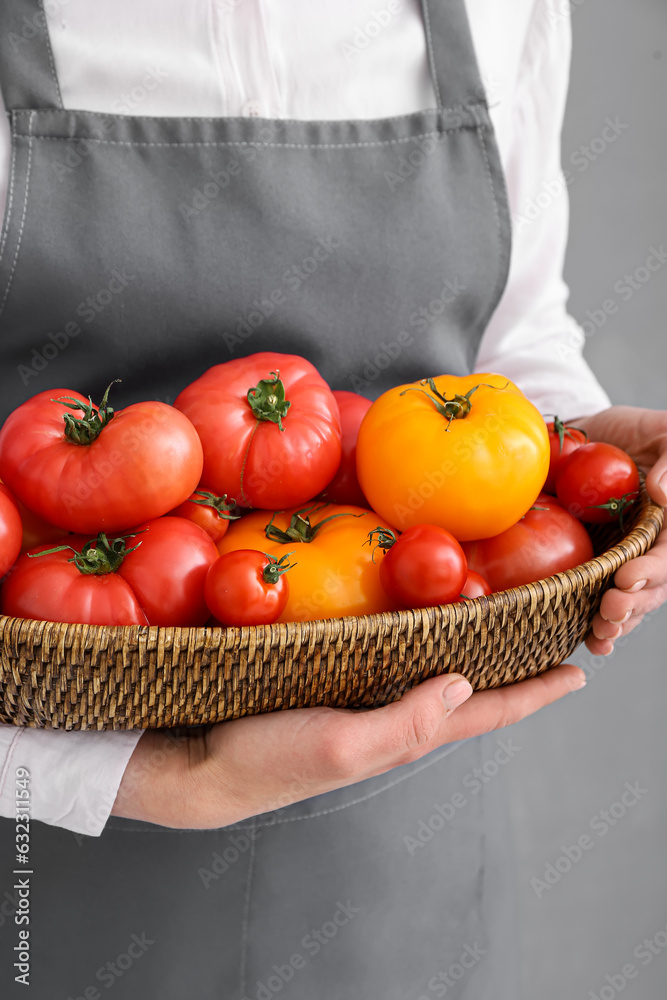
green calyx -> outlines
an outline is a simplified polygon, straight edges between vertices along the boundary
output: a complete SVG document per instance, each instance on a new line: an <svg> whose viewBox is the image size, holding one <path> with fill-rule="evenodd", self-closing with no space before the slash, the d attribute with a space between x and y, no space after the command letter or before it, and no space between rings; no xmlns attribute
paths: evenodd
<svg viewBox="0 0 667 1000"><path fill-rule="evenodd" d="M569 426L562 422L558 416L554 414L554 432L558 435L559 443L559 453L562 453L564 444L564 439L566 436L576 441L576 439L572 431L576 430L583 434L587 442L588 440L588 436L586 432L579 428Z"/></svg>
<svg viewBox="0 0 667 1000"><path fill-rule="evenodd" d="M473 387L465 394L455 394L450 400L437 389L433 378L422 379L419 387L409 387L399 394L402 396L411 391L421 392L431 401L436 408L448 421L447 431L449 431L452 421L458 419L464 419L470 412L472 408L471 397L481 385L490 388L500 389L501 388L482 383ZM429 385L430 392L420 386Z"/></svg>
<svg viewBox="0 0 667 1000"><path fill-rule="evenodd" d="M71 551L74 555L67 561L72 562L83 575L106 575L117 571L128 554L139 547L141 541L131 548L126 548L126 539L133 538L139 533L128 534L109 540L104 532L100 532L95 540L87 541L80 552L69 545L64 544L38 553L27 553L32 558L37 558L45 555L63 551Z"/></svg>
<svg viewBox="0 0 667 1000"><path fill-rule="evenodd" d="M72 409L83 411L84 416L78 418L68 413L64 414L65 428L65 437L73 443L81 445L90 445L99 435L103 429L113 418L115 411L108 403L108 396L112 385L121 379L115 379L110 383L105 392L100 405L96 411L91 397L88 398L88 405L73 397L63 397L52 400Z"/></svg>
<svg viewBox="0 0 667 1000"><path fill-rule="evenodd" d="M286 554L279 559L268 553L263 553L270 562L263 569L262 575L265 582L273 585L277 584L280 578L283 574L298 564L296 563L289 563L289 556L294 554L293 551Z"/></svg>
<svg viewBox="0 0 667 1000"><path fill-rule="evenodd" d="M379 547L384 552L389 550L397 541L397 536L392 530L378 526L370 531L364 544L372 545L375 543L372 554L372 561L375 562L375 553Z"/></svg>
<svg viewBox="0 0 667 1000"><path fill-rule="evenodd" d="M639 495L636 491L625 494L620 498L612 498L604 504L588 505L588 509L592 508L597 509L607 510L612 518L618 518L622 530L624 530L624 515L626 511L637 499Z"/></svg>
<svg viewBox="0 0 667 1000"><path fill-rule="evenodd" d="M210 492L201 490L195 490L193 496L189 498L189 502L208 507L216 511L219 517L226 520L231 520L238 519L239 515L231 513L237 507L235 499L228 500L227 493L220 497Z"/></svg>
<svg viewBox="0 0 667 1000"><path fill-rule="evenodd" d="M261 421L269 421L278 425L280 430L284 431L282 420L286 415L291 405L289 401L285 399L285 390L284 385L280 379L280 372L270 372L271 378L260 380L257 386L248 390L247 399L255 417Z"/></svg>
<svg viewBox="0 0 667 1000"><path fill-rule="evenodd" d="M290 544L291 542L306 543L311 543L324 525L340 517L360 517L364 514L353 514L345 512L332 515L313 525L310 519L313 515L330 505L326 503L303 508L291 515L289 526L284 530L277 527L274 523L276 514L274 513L265 528L266 539L284 544Z"/></svg>

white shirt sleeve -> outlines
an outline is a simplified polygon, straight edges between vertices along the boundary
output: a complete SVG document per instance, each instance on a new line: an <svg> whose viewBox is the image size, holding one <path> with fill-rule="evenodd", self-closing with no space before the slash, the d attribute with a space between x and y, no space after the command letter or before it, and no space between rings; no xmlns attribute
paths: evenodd
<svg viewBox="0 0 667 1000"><path fill-rule="evenodd" d="M79 834L99 836L110 814L124 771L142 732L136 730L121 732L76 731L18 728L8 725L0 725L0 816L13 818L19 801L24 811L25 798L16 799L16 768L25 768L29 773L30 819L65 828Z"/></svg>
<svg viewBox="0 0 667 1000"><path fill-rule="evenodd" d="M509 279L503 297L482 339L476 364L477 372L498 372L513 380L544 414L555 413L565 420L596 413L612 404L583 357L584 332L567 311L568 289L562 277L569 222L567 183L561 165L561 131L568 85L571 44L570 20L556 0L537 0L527 34L512 109L511 128L503 135L504 163L512 218L513 244Z"/></svg>

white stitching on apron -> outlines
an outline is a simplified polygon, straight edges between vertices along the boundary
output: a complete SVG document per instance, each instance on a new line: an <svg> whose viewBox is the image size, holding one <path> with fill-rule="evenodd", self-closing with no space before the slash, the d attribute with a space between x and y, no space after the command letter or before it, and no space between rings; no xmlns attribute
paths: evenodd
<svg viewBox="0 0 667 1000"><path fill-rule="evenodd" d="M59 81L56 72L48 25L44 8L44 0L39 0L39 5L41 9L42 15L48 55L52 74L61 108L52 110L61 110L63 105L62 94L60 88Z"/></svg>
<svg viewBox="0 0 667 1000"><path fill-rule="evenodd" d="M430 20L430 16L428 6L428 0L424 0L423 9L425 28L431 75L435 91L437 101L440 108L442 102L437 75L437 71L433 47Z"/></svg>
<svg viewBox="0 0 667 1000"><path fill-rule="evenodd" d="M244 146L301 149L309 149L313 148L330 149L384 146L409 142L419 138L440 136L463 131L478 131L489 126L469 125L417 134L402 138L369 142L339 143L276 143L256 141L180 142L158 142L107 140L87 137L47 136L30 136L31 140L71 142L84 140L91 143L126 146L163 147L199 147Z"/></svg>
<svg viewBox="0 0 667 1000"><path fill-rule="evenodd" d="M249 914L252 883L254 871L255 849L255 838L254 834L255 826L254 822L250 825L253 834L250 838L251 842L245 893L240 960L240 972L239 976L240 996L240 1000L245 994Z"/></svg>
<svg viewBox="0 0 667 1000"><path fill-rule="evenodd" d="M29 124L28 162L26 173L26 186L23 210L16 249L12 266L7 285L2 302L0 305L0 317L1 317L11 288L16 268L23 235L26 217L30 183L32 159L33 139L31 134L34 112L31 112Z"/></svg>
<svg viewBox="0 0 667 1000"><path fill-rule="evenodd" d="M17 147L14 115L12 113L12 151L9 190L6 213L5 214L5 226L0 247L0 264L1 264L9 231L12 214L13 202L15 183L15 174Z"/></svg>

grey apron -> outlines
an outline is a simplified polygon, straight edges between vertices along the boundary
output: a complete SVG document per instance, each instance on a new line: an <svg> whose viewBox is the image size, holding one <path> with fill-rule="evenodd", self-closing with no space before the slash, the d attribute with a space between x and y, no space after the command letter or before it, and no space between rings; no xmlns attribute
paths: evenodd
<svg viewBox="0 0 667 1000"><path fill-rule="evenodd" d="M11 180L0 246L0 419L32 393L66 386L97 397L114 377L114 405L145 397L169 400L210 365L240 355L268 349L305 354L334 386L376 396L390 385L445 371L471 371L481 337L506 283L511 233L501 167L462 0L423 0L426 41L438 107L389 119L345 121L128 117L64 109L39 0L3 0L0 9L0 83L12 124ZM31 836L35 876L31 902L32 996L45 1000L105 997L108 988L118 1000L317 998L515 1000L511 867L507 861L501 764L514 756L492 736L439 750L424 760L368 781L219 830L183 832L112 818L100 838L81 837L36 823ZM17 930L5 913L12 904L13 824L1 821L2 886L0 974L4 996L24 995L10 977Z"/></svg>

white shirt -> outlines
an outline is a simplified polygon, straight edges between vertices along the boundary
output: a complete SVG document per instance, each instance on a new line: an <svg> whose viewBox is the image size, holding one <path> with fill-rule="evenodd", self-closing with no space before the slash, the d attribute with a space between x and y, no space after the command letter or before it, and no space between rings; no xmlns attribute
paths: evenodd
<svg viewBox="0 0 667 1000"><path fill-rule="evenodd" d="M404 114L435 105L419 0L289 0L94 0L49 0L46 7L54 58L65 108L150 116L258 116L271 118L324 119L374 118ZM566 312L567 291L562 274L568 224L567 188L560 165L560 134L569 74L570 40L569 5L558 0L466 0L472 32L506 176L513 223L512 263L506 291L482 339L476 370L497 371L514 380L542 411L569 419L602 410L611 404L582 356L583 332ZM96 836L104 827L125 767L141 734L43 731L0 726L0 815L14 816L14 770L21 765L31 770L32 818ZM10 132L4 116L0 116L0 210L4 208L10 157Z"/></svg>

